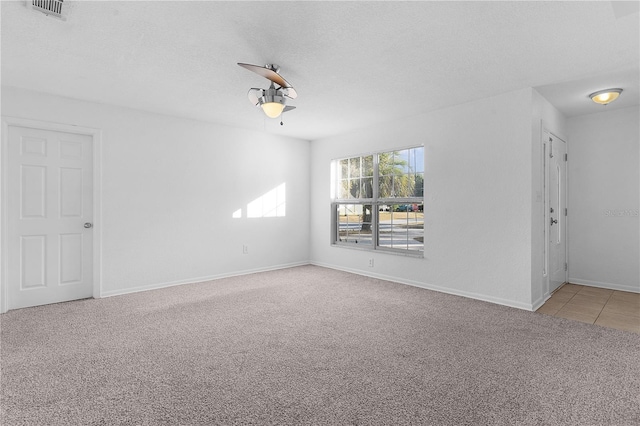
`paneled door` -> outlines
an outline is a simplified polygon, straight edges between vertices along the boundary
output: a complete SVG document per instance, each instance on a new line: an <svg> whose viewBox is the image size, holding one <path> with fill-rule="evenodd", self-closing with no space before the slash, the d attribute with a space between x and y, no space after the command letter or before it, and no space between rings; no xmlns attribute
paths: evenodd
<svg viewBox="0 0 640 426"><path fill-rule="evenodd" d="M7 211L8 309L14 309L91 297L93 293L92 276L93 258L92 254L93 182L92 170L93 154L93 136L14 126L8 126L7 166Z"/></svg>
<svg viewBox="0 0 640 426"><path fill-rule="evenodd" d="M548 267L549 293L553 292L560 286L567 281L566 228L567 199L566 188L567 154L566 142L545 131L547 154L545 161L545 172L548 185L547 189L546 218L546 230L548 238Z"/></svg>

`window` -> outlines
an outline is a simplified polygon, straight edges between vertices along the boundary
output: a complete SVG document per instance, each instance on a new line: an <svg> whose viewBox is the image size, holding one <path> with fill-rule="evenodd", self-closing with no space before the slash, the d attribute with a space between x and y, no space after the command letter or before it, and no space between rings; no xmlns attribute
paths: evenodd
<svg viewBox="0 0 640 426"><path fill-rule="evenodd" d="M406 149L379 153L363 156L334 160L332 164L332 215L332 244L393 252L420 255L424 248L424 147L414 147Z"/></svg>

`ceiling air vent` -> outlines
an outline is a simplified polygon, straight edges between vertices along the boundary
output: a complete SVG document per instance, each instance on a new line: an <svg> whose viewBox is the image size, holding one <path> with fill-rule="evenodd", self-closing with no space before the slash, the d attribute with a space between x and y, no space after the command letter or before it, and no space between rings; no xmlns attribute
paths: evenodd
<svg viewBox="0 0 640 426"><path fill-rule="evenodd" d="M62 10L63 0L32 0L28 3L30 3L33 9L54 17L64 20L64 18L62 15Z"/></svg>

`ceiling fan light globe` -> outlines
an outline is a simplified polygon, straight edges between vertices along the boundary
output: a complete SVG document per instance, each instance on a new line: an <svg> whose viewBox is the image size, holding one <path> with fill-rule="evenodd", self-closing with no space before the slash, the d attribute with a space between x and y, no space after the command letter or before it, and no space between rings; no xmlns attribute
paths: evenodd
<svg viewBox="0 0 640 426"><path fill-rule="evenodd" d="M261 106L265 114L270 118L276 118L280 116L285 106L284 104L277 102L268 102L266 103L262 103Z"/></svg>

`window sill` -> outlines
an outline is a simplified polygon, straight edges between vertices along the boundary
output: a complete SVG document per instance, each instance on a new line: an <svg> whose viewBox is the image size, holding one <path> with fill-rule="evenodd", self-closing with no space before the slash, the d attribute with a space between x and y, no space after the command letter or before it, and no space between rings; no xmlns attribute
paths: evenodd
<svg viewBox="0 0 640 426"><path fill-rule="evenodd" d="M391 249L379 248L375 249L354 244L336 243L331 244L332 247L343 248L360 251L372 253L388 254L398 256L414 258L419 259L424 259L424 251L403 251Z"/></svg>

